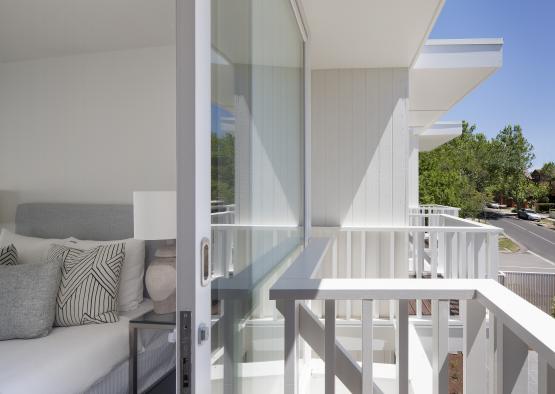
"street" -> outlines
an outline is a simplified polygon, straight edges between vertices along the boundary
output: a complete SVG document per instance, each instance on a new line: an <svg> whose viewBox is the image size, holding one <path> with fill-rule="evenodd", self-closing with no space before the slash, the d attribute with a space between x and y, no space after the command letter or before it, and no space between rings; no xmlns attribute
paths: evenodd
<svg viewBox="0 0 555 394"><path fill-rule="evenodd" d="M530 251L543 259L543 265L547 268L555 269L555 231L542 227L531 221L522 220L512 217L498 217L490 219L491 224L498 227L503 228L506 234Z"/></svg>

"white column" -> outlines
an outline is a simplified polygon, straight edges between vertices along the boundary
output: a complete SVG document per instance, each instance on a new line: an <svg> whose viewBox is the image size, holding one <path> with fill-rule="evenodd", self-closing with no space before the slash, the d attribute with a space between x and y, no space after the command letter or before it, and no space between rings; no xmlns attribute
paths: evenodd
<svg viewBox="0 0 555 394"><path fill-rule="evenodd" d="M498 384L498 393L509 394L523 394L528 393L528 346L516 335L508 328L503 324L501 338L497 338L502 344L501 353L502 361L502 365L497 365L500 370L501 380Z"/></svg>
<svg viewBox="0 0 555 394"><path fill-rule="evenodd" d="M448 342L449 329L448 325L449 315L449 300L432 300L432 316L433 366L433 394L443 394L448 392Z"/></svg>
<svg viewBox="0 0 555 394"><path fill-rule="evenodd" d="M397 381L395 393L398 394L408 394L409 390L408 367L408 300L399 300L397 305L396 316L395 338L396 362L396 371Z"/></svg>
<svg viewBox="0 0 555 394"><path fill-rule="evenodd" d="M298 372L299 367L298 363L299 355L299 332L298 309L298 301L284 301L282 309L285 320L284 327L284 392L295 394L299 393L299 385Z"/></svg>
<svg viewBox="0 0 555 394"><path fill-rule="evenodd" d="M551 394L555 392L555 369L550 365L538 354L538 394Z"/></svg>
<svg viewBox="0 0 555 394"><path fill-rule="evenodd" d="M325 363L325 394L335 394L335 361L336 357L335 352L336 348L335 343L335 300L325 300L325 358L324 356Z"/></svg>
<svg viewBox="0 0 555 394"><path fill-rule="evenodd" d="M363 300L362 303L362 392L365 394L373 394L373 309L373 300Z"/></svg>
<svg viewBox="0 0 555 394"><path fill-rule="evenodd" d="M462 313L464 321L463 342L463 359L464 381L463 385L465 394L478 394L487 392L487 372L486 368L487 364L486 352L487 348L486 341L486 310L478 301L473 300L460 301L462 308Z"/></svg>
<svg viewBox="0 0 555 394"><path fill-rule="evenodd" d="M492 279L496 282L498 279L498 261L499 257L498 240L498 233L488 233L487 239L488 247L488 278Z"/></svg>

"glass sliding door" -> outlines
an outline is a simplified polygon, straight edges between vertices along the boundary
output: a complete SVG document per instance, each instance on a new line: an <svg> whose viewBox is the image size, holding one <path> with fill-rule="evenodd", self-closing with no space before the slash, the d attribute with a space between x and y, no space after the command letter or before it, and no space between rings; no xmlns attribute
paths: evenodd
<svg viewBox="0 0 555 394"><path fill-rule="evenodd" d="M212 289L212 393L283 393L283 323L274 303L268 299L268 290L302 246L304 239L304 74L303 41L290 0L212 0L212 66L211 197L213 282Z"/></svg>

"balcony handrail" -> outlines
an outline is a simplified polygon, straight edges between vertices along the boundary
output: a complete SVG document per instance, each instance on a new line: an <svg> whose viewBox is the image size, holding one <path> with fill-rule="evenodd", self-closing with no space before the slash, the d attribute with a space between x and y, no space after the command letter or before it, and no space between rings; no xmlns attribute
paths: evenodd
<svg viewBox="0 0 555 394"><path fill-rule="evenodd" d="M299 335L305 337L305 330L321 330L320 334L306 332L306 338L325 337L325 350L319 348L317 352L326 362L326 355L331 355L336 363L326 363L326 392L333 392L334 378L338 377L354 392L377 392L372 376L372 331L373 309L372 304L374 300L397 300L396 325L398 392L408 393L408 300L425 298L433 301L434 387L437 392L444 392L447 388L448 331L449 301L453 299L462 300L462 314L464 325L465 386L477 393L492 392L500 387L509 392L523 384L520 371L525 363L530 348L538 353L540 393L555 389L555 320L525 300L491 279L315 279L314 276L332 240L323 238L311 241L305 249L271 288L269 293L270 299L275 300L286 320L285 327L286 358L285 363L285 387L295 386L297 362L293 360L297 353L294 343ZM348 355L335 337L335 304L337 300L363 300L362 324L366 329L362 338L363 364L361 369ZM325 326L315 324L316 316L310 313L310 308L301 303L310 300L321 300L325 302ZM484 385L489 373L489 388ZM485 333L489 322L489 336Z"/></svg>

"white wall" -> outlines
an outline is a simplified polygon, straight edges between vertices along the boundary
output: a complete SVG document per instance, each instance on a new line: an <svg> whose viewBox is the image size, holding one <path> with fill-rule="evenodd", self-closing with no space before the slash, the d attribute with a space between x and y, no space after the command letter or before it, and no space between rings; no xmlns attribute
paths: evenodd
<svg viewBox="0 0 555 394"><path fill-rule="evenodd" d="M148 190L175 189L175 46L169 46L43 59L34 61L0 63L0 226L13 222L16 205L23 202L131 203L133 190Z"/></svg>
<svg viewBox="0 0 555 394"><path fill-rule="evenodd" d="M415 130L410 130L409 152L408 171L408 201L409 207L418 207L419 203L419 136L415 134Z"/></svg>
<svg viewBox="0 0 555 394"><path fill-rule="evenodd" d="M407 123L408 69L344 69L340 70L320 70L312 72L312 226L341 226L402 225L407 223L409 135Z"/></svg>

